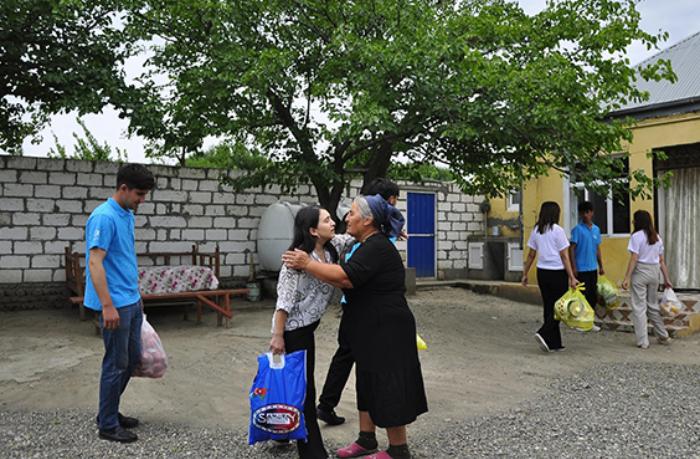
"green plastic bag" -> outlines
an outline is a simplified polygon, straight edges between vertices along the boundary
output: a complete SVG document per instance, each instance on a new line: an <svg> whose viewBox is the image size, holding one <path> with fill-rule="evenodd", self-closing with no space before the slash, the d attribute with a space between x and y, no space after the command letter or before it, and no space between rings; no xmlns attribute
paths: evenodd
<svg viewBox="0 0 700 459"><path fill-rule="evenodd" d="M602 275L598 277L597 290L598 295L602 298L607 308L612 309L619 307L619 300L618 302L619 291L616 285L609 279L606 276Z"/></svg>
<svg viewBox="0 0 700 459"><path fill-rule="evenodd" d="M582 331L589 331L593 328L594 322L594 311L581 291L585 290L583 284L579 284L575 289L571 289L564 294L555 304L554 309L554 315L555 319L565 323L568 327Z"/></svg>

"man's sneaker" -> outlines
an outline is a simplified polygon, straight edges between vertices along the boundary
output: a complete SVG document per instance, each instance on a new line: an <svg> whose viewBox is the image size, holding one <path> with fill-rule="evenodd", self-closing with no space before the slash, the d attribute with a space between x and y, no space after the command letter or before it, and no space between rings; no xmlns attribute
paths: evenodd
<svg viewBox="0 0 700 459"><path fill-rule="evenodd" d="M566 348L563 346L562 347L555 349L550 350L553 352L564 352Z"/></svg>
<svg viewBox="0 0 700 459"><path fill-rule="evenodd" d="M334 426L342 424L345 422L345 418L337 415L333 409L328 410L319 405L317 408L317 417L324 422L329 425Z"/></svg>
<svg viewBox="0 0 700 459"><path fill-rule="evenodd" d="M129 443L137 441L138 438L136 434L125 429L120 426L110 430L99 430L99 437L106 440L124 443Z"/></svg>
<svg viewBox="0 0 700 459"><path fill-rule="evenodd" d="M650 344L646 343L644 344L637 344L637 347L641 349L648 349L649 345Z"/></svg>
<svg viewBox="0 0 700 459"><path fill-rule="evenodd" d="M139 425L139 420L136 418L125 416L118 412L118 420L120 427L127 429L134 428ZM96 423L97 423L99 427L99 415L96 419Z"/></svg>
<svg viewBox="0 0 700 459"><path fill-rule="evenodd" d="M658 343L663 345L667 345L671 344L672 340L669 336L665 337L662 337L660 336L656 338Z"/></svg>
<svg viewBox="0 0 700 459"><path fill-rule="evenodd" d="M543 352L548 352L550 351L549 347L544 339L539 333L535 333L535 337L536 341Z"/></svg>
<svg viewBox="0 0 700 459"><path fill-rule="evenodd" d="M591 329L590 331L595 332L599 332L601 331L601 327L598 326L594 324Z"/></svg>

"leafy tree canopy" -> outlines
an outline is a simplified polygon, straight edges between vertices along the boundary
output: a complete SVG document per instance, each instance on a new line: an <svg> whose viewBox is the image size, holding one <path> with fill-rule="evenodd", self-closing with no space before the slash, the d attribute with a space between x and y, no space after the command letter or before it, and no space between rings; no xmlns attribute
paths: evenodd
<svg viewBox="0 0 700 459"><path fill-rule="evenodd" d="M107 103L111 95L124 91L123 76L118 67L129 53L129 47L121 37L117 20L120 2L116 0L3 0L0 4L0 149L19 154L24 139L36 133L45 123L51 114L75 109L82 113L97 112Z"/></svg>
<svg viewBox="0 0 700 459"><path fill-rule="evenodd" d="M168 1L136 1L127 17L128 29L138 40L157 40L150 63L155 70L143 78L166 74L169 79L168 87L144 84L143 104L126 107L135 133L162 140L163 124L179 127L181 137L221 136L250 150L252 157L265 156L272 161L257 164L239 184L312 181L322 204L334 210L350 171L363 169L365 180L386 174L393 156L401 154L417 163L446 163L467 192L499 194L552 168L564 171L577 162L588 166L577 179L587 182L616 179L620 160L609 155L622 151L622 142L631 138L624 120L608 120L607 115L628 101L646 97L633 85L636 75L622 52L635 39L653 48L665 35L652 35L641 30L634 0L562 0L550 2L541 13L528 17L518 5L504 0L457 1L399 0L372 1L322 0L209 1L176 0ZM668 62L660 61L641 70L644 78L674 78ZM651 179L639 171L631 171L633 196L648 192Z"/></svg>
<svg viewBox="0 0 700 459"><path fill-rule="evenodd" d="M266 183L280 184L275 173L275 167L284 167L280 164L275 165L267 156L252 153L249 149L234 145L223 143L215 146L203 152L196 153L186 158L185 166L197 168L212 168L237 172L237 180L242 181L237 186L242 187L259 185L257 179L246 175L245 171L261 171L267 169L269 177ZM400 163L395 161L388 167L387 176L394 180L403 180L418 183L425 180L448 181L456 180L455 175L447 168L425 163ZM283 189L291 189L298 183L295 179L287 183L282 183ZM352 176L362 177L358 172Z"/></svg>
<svg viewBox="0 0 700 459"><path fill-rule="evenodd" d="M586 164L576 180L619 183L620 158L610 154L623 152L623 142L631 138L628 122L607 116L628 101L646 98L635 86L635 77L675 79L669 63L663 60L636 71L631 69L623 51L635 39L651 48L667 35L643 32L634 0L555 0L537 15L527 16L516 3L505 0L375 0L226 0L6 0L0 7L0 89L0 147L17 146L26 134L35 130L49 114L62 110L96 111L111 101L130 122L130 131L151 140L154 155L173 155L183 161L188 153L200 151L204 138L214 136L246 152L252 166L234 185L312 182L323 205L334 211L348 177L360 170L366 180L385 175L397 154L419 164L447 164L466 192L497 194L552 169L567 171L575 164ZM150 44L142 76L127 86L118 66L129 56L140 54L142 43ZM652 179L635 170L630 171L632 196L648 193Z"/></svg>

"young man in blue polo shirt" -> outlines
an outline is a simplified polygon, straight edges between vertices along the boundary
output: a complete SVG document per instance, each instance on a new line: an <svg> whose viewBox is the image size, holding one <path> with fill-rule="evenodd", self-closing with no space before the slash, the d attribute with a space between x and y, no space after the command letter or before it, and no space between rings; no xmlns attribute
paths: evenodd
<svg viewBox="0 0 700 459"><path fill-rule="evenodd" d="M117 175L116 190L112 197L92 211L86 225L86 285L84 303L86 307L99 312L105 351L102 363L99 392L99 410L97 420L100 437L108 440L129 443L137 440L137 435L127 430L138 425L137 419L124 416L119 413L120 399L140 358L142 314L142 305L138 282L138 274L135 244L135 212L155 183L152 173L143 166L136 164L127 164L120 168Z"/></svg>
<svg viewBox="0 0 700 459"><path fill-rule="evenodd" d="M594 308L597 303L597 285L598 273L603 276L604 272L600 247L601 239L601 233L599 227L593 223L594 208L591 202L585 201L579 204L578 209L580 220L579 224L573 228L571 235L570 254L574 276L586 285L584 293L589 304ZM593 330L598 332L600 328L594 325Z"/></svg>

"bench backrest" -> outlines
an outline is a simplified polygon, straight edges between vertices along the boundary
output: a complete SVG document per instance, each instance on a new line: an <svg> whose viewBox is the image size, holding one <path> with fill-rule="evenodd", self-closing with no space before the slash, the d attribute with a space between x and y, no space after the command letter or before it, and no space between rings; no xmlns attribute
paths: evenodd
<svg viewBox="0 0 700 459"><path fill-rule="evenodd" d="M153 266L166 266L171 265L171 261L178 260L178 264L185 264L185 260L191 261L192 265L206 266L210 267L218 279L220 276L220 250L217 243L214 253L200 252L197 244L193 244L191 252L150 252L137 254L137 258L149 260L148 265ZM66 281L68 288L77 296L84 296L85 276L85 254L72 251L72 245L68 245L65 249L65 259Z"/></svg>

